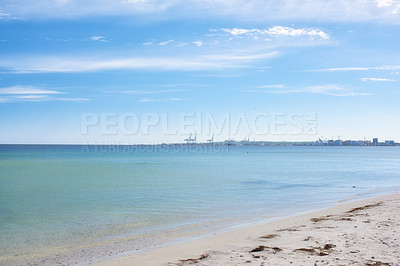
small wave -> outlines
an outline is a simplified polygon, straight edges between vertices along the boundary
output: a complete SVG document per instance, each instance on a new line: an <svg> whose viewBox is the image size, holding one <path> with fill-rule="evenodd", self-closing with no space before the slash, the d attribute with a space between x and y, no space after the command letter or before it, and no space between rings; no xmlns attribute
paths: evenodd
<svg viewBox="0 0 400 266"><path fill-rule="evenodd" d="M283 189L287 188L304 187L325 187L329 185L323 184L315 184L295 183L278 183L269 181L261 180L253 180L251 181L245 181L241 184L250 185L268 186L272 189Z"/></svg>

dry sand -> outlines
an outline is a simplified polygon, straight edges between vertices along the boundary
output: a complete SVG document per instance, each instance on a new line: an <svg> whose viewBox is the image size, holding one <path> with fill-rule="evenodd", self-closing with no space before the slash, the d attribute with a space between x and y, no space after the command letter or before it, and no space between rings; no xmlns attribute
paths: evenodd
<svg viewBox="0 0 400 266"><path fill-rule="evenodd" d="M116 258L99 263L98 265L400 265L400 194L395 194L342 204L325 210L283 219L264 224L222 233L199 240L177 244L139 254Z"/></svg>

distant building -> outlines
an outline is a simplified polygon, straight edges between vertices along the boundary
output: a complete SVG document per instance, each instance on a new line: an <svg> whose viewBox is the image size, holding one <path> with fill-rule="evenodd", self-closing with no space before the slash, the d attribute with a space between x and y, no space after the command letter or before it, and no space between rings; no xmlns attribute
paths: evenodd
<svg viewBox="0 0 400 266"><path fill-rule="evenodd" d="M342 146L342 140L328 140L327 145L330 146Z"/></svg>
<svg viewBox="0 0 400 266"><path fill-rule="evenodd" d="M373 138L373 142L372 142L374 146L377 146L379 142L378 143L378 138Z"/></svg>
<svg viewBox="0 0 400 266"><path fill-rule="evenodd" d="M351 140L345 140L347 141L343 141L342 145L345 146L351 146Z"/></svg>
<svg viewBox="0 0 400 266"><path fill-rule="evenodd" d="M335 140L333 144L335 146L342 146L342 140Z"/></svg>
<svg viewBox="0 0 400 266"><path fill-rule="evenodd" d="M380 142L379 143L378 138L374 138L373 141L367 140L364 137L364 140L345 140L343 141L339 139L337 140L325 140L319 139L311 144L311 145L316 146L400 146L400 143L398 143L393 140L385 140L385 142Z"/></svg>
<svg viewBox="0 0 400 266"><path fill-rule="evenodd" d="M232 139L227 139L229 140L225 140L224 143L226 145L230 146L234 146L235 145L236 147L237 143L236 141Z"/></svg>
<svg viewBox="0 0 400 266"><path fill-rule="evenodd" d="M365 140L364 143L365 146L373 146L373 143L369 140Z"/></svg>
<svg viewBox="0 0 400 266"><path fill-rule="evenodd" d="M360 141L356 141L352 140L351 142L351 146L362 146L362 143Z"/></svg>
<svg viewBox="0 0 400 266"><path fill-rule="evenodd" d="M395 144L394 140L385 140L385 145L390 146L394 146Z"/></svg>
<svg viewBox="0 0 400 266"><path fill-rule="evenodd" d="M315 146L325 146L328 144L320 138L312 144Z"/></svg>

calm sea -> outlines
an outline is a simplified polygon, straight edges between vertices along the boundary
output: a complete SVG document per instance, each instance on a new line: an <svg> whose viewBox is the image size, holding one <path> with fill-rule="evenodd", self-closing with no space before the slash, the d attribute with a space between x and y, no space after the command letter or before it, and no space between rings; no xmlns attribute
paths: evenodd
<svg viewBox="0 0 400 266"><path fill-rule="evenodd" d="M400 147L297 147L167 146L90 146L58 146L0 145L0 264L22 264L33 262L41 264L68 263L85 263L98 260L104 257L132 253L178 241L184 241L241 225L250 224L331 206L342 200L352 198L363 198L394 191L400 188Z"/></svg>

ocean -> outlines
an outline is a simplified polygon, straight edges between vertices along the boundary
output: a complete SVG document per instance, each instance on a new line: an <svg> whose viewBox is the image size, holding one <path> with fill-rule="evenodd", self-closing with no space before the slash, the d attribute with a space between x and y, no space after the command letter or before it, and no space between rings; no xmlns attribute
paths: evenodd
<svg viewBox="0 0 400 266"><path fill-rule="evenodd" d="M370 197L395 191L400 188L400 147L323 147L301 146L190 146L181 145L147 146L90 146L68 145L0 145L0 265L73 263L84 264L97 261L110 256L119 256L205 236L217 232L328 207L341 201Z"/></svg>

